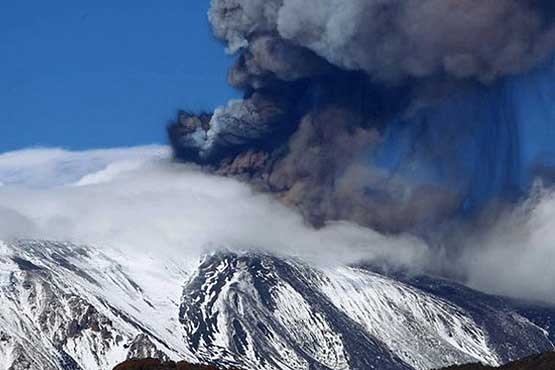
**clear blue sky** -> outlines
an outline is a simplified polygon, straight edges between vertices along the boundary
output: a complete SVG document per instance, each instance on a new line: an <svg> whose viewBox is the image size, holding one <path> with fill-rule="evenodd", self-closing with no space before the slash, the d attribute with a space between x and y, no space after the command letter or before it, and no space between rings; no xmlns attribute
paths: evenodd
<svg viewBox="0 0 555 370"><path fill-rule="evenodd" d="M165 142L165 125L178 108L211 109L238 95L226 82L226 71L233 59L225 55L223 46L212 37L206 15L210 0L0 0L0 152L31 146L59 146L72 149L124 146Z"/></svg>

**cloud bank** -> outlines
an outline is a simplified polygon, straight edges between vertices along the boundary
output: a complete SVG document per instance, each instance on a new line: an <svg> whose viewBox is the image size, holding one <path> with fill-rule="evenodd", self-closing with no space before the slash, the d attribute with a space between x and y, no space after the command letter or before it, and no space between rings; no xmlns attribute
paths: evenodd
<svg viewBox="0 0 555 370"><path fill-rule="evenodd" d="M92 244L99 247L119 249L125 253L138 253L150 251L172 255L181 260L195 260L205 253L215 249L227 249L240 251L259 250L280 255L293 256L321 264L356 263L362 261L380 261L415 272L436 271L438 267L447 265L467 278L470 285L481 290L517 297L554 302L555 273L550 263L555 259L555 193L538 188L534 196L515 210L505 214L495 226L484 234L467 235L463 255L449 259L417 238L404 235L386 236L370 229L343 222L330 223L318 230L306 224L300 214L265 195L255 193L246 185L234 180L206 174L196 168L172 163L167 147L152 147L80 152L70 152L57 149L27 150L0 155L0 181L5 184L0 189L0 239L29 238L61 240Z"/></svg>
<svg viewBox="0 0 555 370"><path fill-rule="evenodd" d="M464 267L468 284L482 290L504 295L535 300L542 300L555 303L555 270L552 265L555 260L555 192L538 187L530 198L514 210L507 214L484 236L477 240L469 239L460 263Z"/></svg>
<svg viewBox="0 0 555 370"><path fill-rule="evenodd" d="M194 259L213 249L257 250L309 259L318 263L352 263L362 259L375 258L394 261L398 266L421 265L428 259L426 245L410 237L388 238L374 231L346 223L333 223L319 231L307 226L300 215L265 195L256 194L247 186L236 181L202 173L193 167L172 163L168 149L164 147L137 148L82 152L69 152L56 149L27 150L0 155L0 180L6 184L0 190L0 238L30 238L71 241L119 249L130 253L155 250L161 253L174 254L182 259Z"/></svg>

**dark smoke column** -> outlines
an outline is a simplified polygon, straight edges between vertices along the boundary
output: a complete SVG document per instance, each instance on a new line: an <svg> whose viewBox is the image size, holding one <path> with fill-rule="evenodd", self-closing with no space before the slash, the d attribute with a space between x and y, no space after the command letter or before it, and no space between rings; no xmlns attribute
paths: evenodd
<svg viewBox="0 0 555 370"><path fill-rule="evenodd" d="M319 226L328 220L346 219L391 232L405 231L441 220L459 209L463 201L461 191L453 187L448 173L444 184L431 181L414 181L396 173L385 173L371 161L393 123L405 120L444 96L490 84L504 77L524 72L546 60L555 48L555 33L548 3L543 1L423 0L315 0L307 7L307 0L212 0L209 16L215 35L226 42L228 51L238 55L238 60L229 73L229 83L244 91L244 99L232 102L210 115L197 116L181 113L177 121L168 128L177 159L195 162L221 174L238 176L263 190L272 192L285 202L300 209L309 221ZM416 149L413 162L429 156L439 148Z"/></svg>

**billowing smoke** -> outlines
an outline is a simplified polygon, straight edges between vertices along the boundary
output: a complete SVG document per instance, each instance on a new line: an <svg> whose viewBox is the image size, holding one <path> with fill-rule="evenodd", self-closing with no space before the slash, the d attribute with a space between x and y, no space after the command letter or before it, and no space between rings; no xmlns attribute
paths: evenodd
<svg viewBox="0 0 555 370"><path fill-rule="evenodd" d="M555 257L555 193L538 185L528 200L509 212L504 212L500 218L489 231L476 238L466 236L466 247L457 265L463 268L469 284L477 288L498 294L536 300L555 302L554 288L555 274L552 263Z"/></svg>
<svg viewBox="0 0 555 370"><path fill-rule="evenodd" d="M232 102L201 121L193 114L182 113L168 129L177 158L198 163L220 174L238 176L261 190L274 193L287 204L299 209L310 223L321 227L328 220L348 220L386 232L409 232L426 233L443 220L464 217L479 212L487 203L518 200L533 181L532 173L542 167L544 173L555 173L539 158L540 152L529 154L531 137L522 137L527 119L519 111L524 104L517 94L519 90L541 89L539 81L521 81L519 76L539 67L547 80L553 76L549 61L555 50L555 18L548 1L412 0L319 0L309 3L297 0L212 0L209 16L215 35L226 42L229 52L237 53L239 59L229 72L229 82L246 93L243 100ZM548 153L552 153L555 145L547 144Z"/></svg>
<svg viewBox="0 0 555 370"><path fill-rule="evenodd" d="M148 256L153 254L177 261L184 269L193 268L202 254L217 249L228 249L234 251L260 251L288 257L298 257L312 263L329 265L364 262L416 272L440 272L441 265L479 289L511 296L554 302L555 273L551 265L555 255L555 194L538 184L531 198L514 209L506 209L494 227L457 235L465 249L455 260L446 253L440 253L420 238L406 234L390 236L348 222L329 222L319 230L308 226L298 213L276 201L271 195L258 193L238 181L204 173L194 166L183 166L172 162L167 147L150 147L74 152L52 149L29 150L0 154L0 225L0 241L16 238L49 239L89 244L107 252L132 253L136 259L145 256L149 266L153 262Z"/></svg>
<svg viewBox="0 0 555 370"><path fill-rule="evenodd" d="M364 71L375 79L383 81L399 81L408 77L425 77L444 75L460 78L476 78L487 82L501 76L520 72L535 65L552 52L555 44L555 30L540 1L421 0L317 0L309 4L302 0L213 0L210 16L216 35L228 41L230 51L247 48L254 68L246 68L253 74L272 72L280 79L291 80L319 72L319 65L297 48L301 46L316 53L331 63L344 69ZM280 38L279 46L268 45L267 34ZM285 43L292 45L289 51Z"/></svg>
<svg viewBox="0 0 555 370"><path fill-rule="evenodd" d="M308 258L325 263L350 263L362 260L384 261L396 266L456 275L483 290L552 302L555 276L549 263L554 257L555 202L551 186L555 177L555 71L552 60L555 44L553 10L548 0L212 0L209 16L216 36L225 41L230 52L237 53L237 61L229 73L229 82L244 92L244 98L230 102L212 113L195 114L182 111L168 129L176 159L199 164L208 174L167 161L164 147L72 153L61 150L34 150L0 155L0 239L25 237L69 240L134 250L158 248L192 258L212 248L256 249ZM540 178L545 185L530 198L530 188ZM249 183L250 187L214 174L235 177Z"/></svg>

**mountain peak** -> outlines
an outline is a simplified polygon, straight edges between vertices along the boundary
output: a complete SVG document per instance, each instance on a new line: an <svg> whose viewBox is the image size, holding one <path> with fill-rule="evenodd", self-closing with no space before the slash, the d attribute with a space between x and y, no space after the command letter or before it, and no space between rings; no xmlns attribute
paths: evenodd
<svg viewBox="0 0 555 370"><path fill-rule="evenodd" d="M554 349L546 323L555 310L515 305L513 301L477 292L460 285L431 277L403 278L388 276L363 268L346 266L320 267L298 260L251 252L247 253L218 252L207 254L194 271L184 272L162 256L132 256L75 244L38 241L18 241L4 244L0 256L0 356L8 365L3 370L25 365L30 370L106 370L127 359L144 358L214 364L227 368L279 370L329 369L340 370L400 370L441 368L450 364L479 362L496 366L517 358ZM157 271L151 276L136 272L148 269Z"/></svg>

